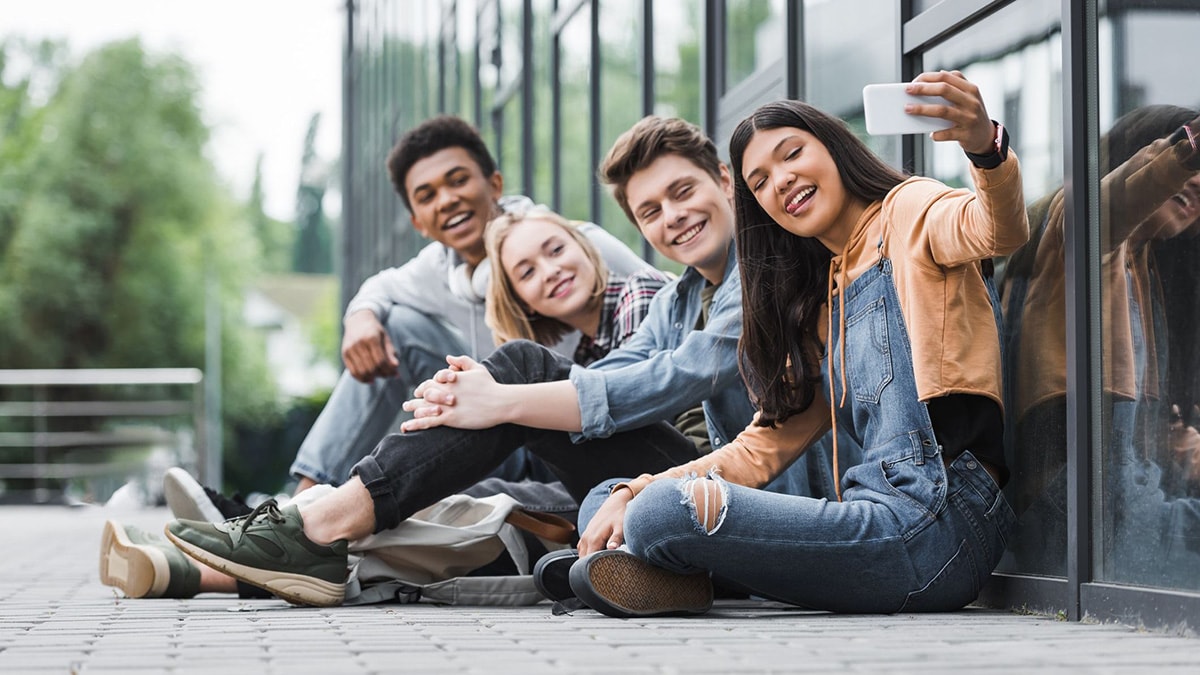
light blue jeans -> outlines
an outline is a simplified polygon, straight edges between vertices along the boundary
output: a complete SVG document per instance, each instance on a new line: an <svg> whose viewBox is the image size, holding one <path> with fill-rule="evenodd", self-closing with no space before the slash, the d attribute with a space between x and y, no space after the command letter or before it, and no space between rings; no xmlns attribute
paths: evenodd
<svg viewBox="0 0 1200 675"><path fill-rule="evenodd" d="M887 258L845 288L846 335L833 330L825 353L836 356L846 340L846 404L837 408L839 430L852 436L864 453L862 461L845 472L843 502L766 492L703 476L653 482L629 504L625 524L626 543L632 553L655 565L682 573L706 569L722 586L814 609L847 612L952 611L973 601L1001 557L1015 518L998 485L969 450L947 464L943 459L926 407L917 396L909 343ZM715 523L707 529L698 517L690 481L714 481L724 501ZM824 385L835 382L834 405L842 398L840 373L830 374L827 362L823 364ZM829 325L842 325L836 314Z"/></svg>
<svg viewBox="0 0 1200 675"><path fill-rule="evenodd" d="M308 477L319 483L341 484L349 478L351 470L362 458L367 456L392 429L403 412L401 407L416 386L446 366L445 355L468 353L462 334L444 321L402 305L393 305L384 320L384 325L396 349L400 363L397 374L389 378L377 378L369 383L361 383L344 370L327 403L303 442L290 469L291 475ZM530 480L549 482L556 480L540 461L522 449L511 456L489 476L512 481ZM549 510L566 510L576 508L573 502L558 504L555 491L547 494L544 506Z"/></svg>

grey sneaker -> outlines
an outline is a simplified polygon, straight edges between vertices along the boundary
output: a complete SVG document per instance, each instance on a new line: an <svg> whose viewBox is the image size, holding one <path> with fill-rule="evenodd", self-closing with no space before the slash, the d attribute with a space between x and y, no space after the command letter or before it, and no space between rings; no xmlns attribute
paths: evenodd
<svg viewBox="0 0 1200 675"><path fill-rule="evenodd" d="M328 546L314 543L303 533L303 521L295 505L280 509L274 499L269 499L246 516L219 523L177 520L167 524L166 534L181 550L197 560L245 582L267 590L292 603L319 606L334 606L343 602L348 559L346 540L340 540Z"/></svg>
<svg viewBox="0 0 1200 675"><path fill-rule="evenodd" d="M680 574L654 566L625 551L617 550L603 550L579 559L570 569L570 586L577 596L589 607L606 615L621 618L689 615L706 613L713 603L713 588L707 572Z"/></svg>
<svg viewBox="0 0 1200 675"><path fill-rule="evenodd" d="M118 588L131 598L192 598L200 589L200 571L178 548L163 538L132 526L123 526L115 521L107 520L103 528L100 556L100 579L103 584Z"/></svg>
<svg viewBox="0 0 1200 675"><path fill-rule="evenodd" d="M253 509L235 498L230 499L201 484L182 468L174 467L167 470L163 479L163 491L167 504L175 518L182 520L206 521L215 523L249 514Z"/></svg>

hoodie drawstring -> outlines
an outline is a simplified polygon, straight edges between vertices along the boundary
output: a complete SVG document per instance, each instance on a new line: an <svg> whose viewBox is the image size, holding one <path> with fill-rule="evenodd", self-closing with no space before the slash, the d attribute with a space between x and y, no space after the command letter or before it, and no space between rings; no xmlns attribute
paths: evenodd
<svg viewBox="0 0 1200 675"><path fill-rule="evenodd" d="M830 397L831 425L833 437L832 448L833 476L837 501L842 502L840 482L838 437L837 428L837 410L844 405L847 388L846 382L845 350L845 301L844 297L845 275L837 259L831 261L828 278L827 295L827 324L832 331L833 297L835 285L835 268L839 275L838 281L839 319L838 333L840 378L842 391L841 399L836 406L832 404L836 394L833 376L833 362L830 358L829 399Z"/></svg>

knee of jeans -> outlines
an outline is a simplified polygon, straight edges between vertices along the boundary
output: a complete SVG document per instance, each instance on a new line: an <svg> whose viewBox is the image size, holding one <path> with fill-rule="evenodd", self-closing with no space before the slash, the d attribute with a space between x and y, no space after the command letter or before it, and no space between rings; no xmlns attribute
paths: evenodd
<svg viewBox="0 0 1200 675"><path fill-rule="evenodd" d="M454 344L462 342L461 337L457 335L440 319L403 305L394 305L389 309L384 323L390 338L397 347L405 346L426 347L449 353L456 350ZM456 351L462 351L461 344Z"/></svg>
<svg viewBox="0 0 1200 675"><path fill-rule="evenodd" d="M580 532L584 532L591 520L610 495L612 487L621 482L628 482L629 479L610 479L599 484L590 491L580 503L578 515L578 528Z"/></svg>
<svg viewBox="0 0 1200 675"><path fill-rule="evenodd" d="M728 484L722 479L711 473L703 477L691 477L681 482L679 488L681 498L680 503L689 506L697 523L707 535L715 534L724 521L727 511Z"/></svg>

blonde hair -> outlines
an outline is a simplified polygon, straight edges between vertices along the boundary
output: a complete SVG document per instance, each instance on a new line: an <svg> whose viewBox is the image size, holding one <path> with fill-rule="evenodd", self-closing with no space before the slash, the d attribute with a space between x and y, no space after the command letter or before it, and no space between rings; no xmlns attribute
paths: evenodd
<svg viewBox="0 0 1200 675"><path fill-rule="evenodd" d="M492 270L487 291L485 320L491 330L497 345L516 339L529 339L548 346L555 344L574 328L557 319L532 314L516 293L506 271L501 262L500 254L503 244L518 224L528 220L541 220L558 226L583 249L585 256L596 270L595 280L589 298L589 307L602 302L607 286L608 269L595 246L579 229L578 221L571 221L544 207L534 207L528 210L504 214L490 221L485 230L484 238L487 258L491 260Z"/></svg>

